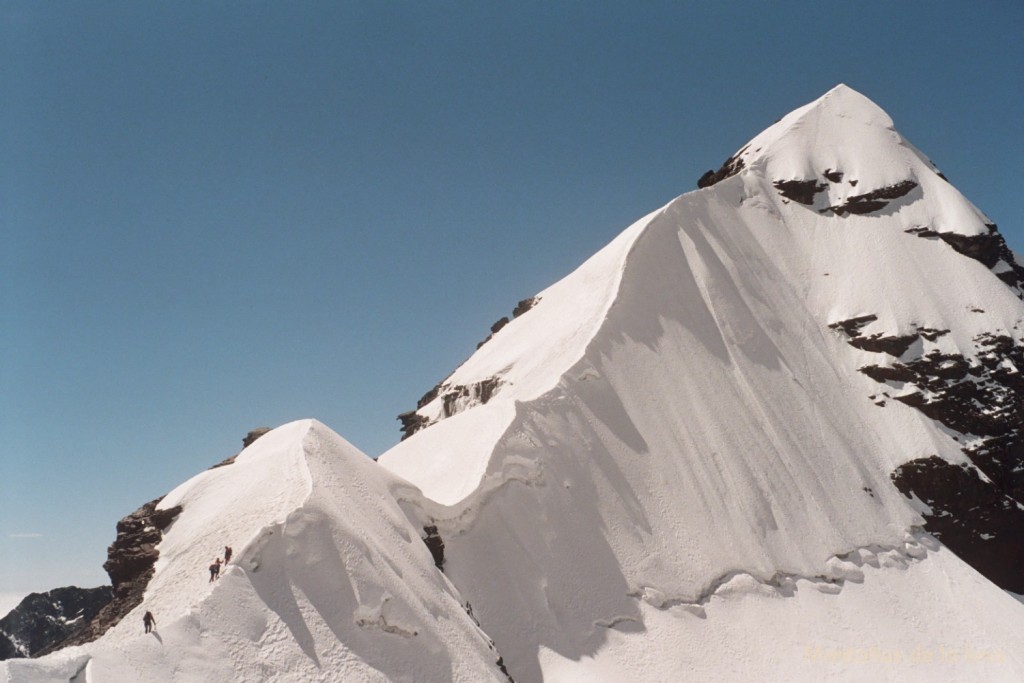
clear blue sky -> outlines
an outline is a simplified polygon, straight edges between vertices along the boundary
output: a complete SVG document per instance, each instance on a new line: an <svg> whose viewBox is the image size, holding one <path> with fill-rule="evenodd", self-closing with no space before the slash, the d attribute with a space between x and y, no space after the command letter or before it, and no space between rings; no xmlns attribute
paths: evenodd
<svg viewBox="0 0 1024 683"><path fill-rule="evenodd" d="M0 592L107 582L101 567L117 519L237 450L248 429L316 416L372 456L386 450L400 435L395 417L466 357L496 319L579 264L633 220L695 186L697 178L785 113L843 82L873 98L966 195L1000 225L1014 249L1024 252L1024 207L1021 199L1024 48L1024 5L1020 2L461 2L56 2L4 0L0 7L0 228L2 232L0 330Z"/></svg>

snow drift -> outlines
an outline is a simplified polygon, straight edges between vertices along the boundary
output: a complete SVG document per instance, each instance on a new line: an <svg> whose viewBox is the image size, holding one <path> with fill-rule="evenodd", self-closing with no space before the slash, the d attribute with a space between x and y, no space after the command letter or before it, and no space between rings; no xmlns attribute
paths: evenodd
<svg viewBox="0 0 1024 683"><path fill-rule="evenodd" d="M1024 323L1021 267L990 221L945 180L932 163L896 132L888 115L860 94L841 85L760 134L690 191L637 222L573 273L545 291L403 417L408 437L375 464L315 421L290 424L260 439L230 466L200 474L160 502L184 510L167 531L143 606L98 641L4 669L14 680L496 680L674 681L703 674L714 680L1021 680L1024 675L1024 606L1017 601L1024 487L1020 433ZM222 579L208 585L204 567L227 541L242 549ZM160 639L140 634L141 610L149 608L159 619Z"/></svg>

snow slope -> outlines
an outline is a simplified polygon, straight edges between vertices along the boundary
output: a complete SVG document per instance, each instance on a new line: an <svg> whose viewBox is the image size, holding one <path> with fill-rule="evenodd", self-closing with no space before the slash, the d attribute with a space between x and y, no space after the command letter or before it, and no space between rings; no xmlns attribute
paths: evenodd
<svg viewBox="0 0 1024 683"><path fill-rule="evenodd" d="M300 421L276 429L252 444L229 466L206 471L176 488L160 503L164 509L180 504L184 508L160 544L160 557L143 604L94 644L69 648L38 661L5 663L9 681L68 681L81 671L77 681L333 681L504 680L488 641L463 608L456 591L437 570L420 534L397 501L416 492L316 421ZM227 543L237 551L219 580L210 584L207 567ZM157 619L157 633L144 635L141 615L149 609Z"/></svg>
<svg viewBox="0 0 1024 683"><path fill-rule="evenodd" d="M314 420L289 424L259 439L231 465L200 474L168 495L160 507L184 506L159 545L160 558L142 606L98 641L35 661L0 665L9 680L113 681L160 680L506 680L503 665L514 681L864 681L1024 681L1024 605L949 549L953 534L934 532L948 510L938 494L925 500L895 483L910 464L978 483L959 503L970 510L993 506L1011 516L1024 508L1009 495L970 498L1000 484L975 462L982 452L1012 453L1018 431L972 432L967 426L1016 418L1024 318L1019 265L982 215L893 126L887 114L860 94L842 85L765 130L692 191L641 219L504 327L419 403L408 438L374 463ZM223 579L208 584L206 567L226 542L238 550ZM982 525L964 531L969 544L1006 547ZM140 614L149 608L158 618L158 636L142 635ZM981 417L966 426L949 419L949 407ZM984 406L982 388L1004 403Z"/></svg>
<svg viewBox="0 0 1024 683"><path fill-rule="evenodd" d="M739 153L740 171L703 190L682 195L629 229L583 267L540 295L536 307L504 328L440 387L470 386L496 376L499 388L485 404L471 404L415 434L381 457L380 464L415 483L440 506L432 512L447 546L446 572L471 604L518 681L620 678L615 670L582 666L593 658L649 680L674 680L674 672L716 670L724 661L739 678L757 680L820 680L824 672L857 678L857 670L812 666L790 652L818 636L839 649L884 642L877 633L904 633L900 647L992 647L1005 655L1004 668L985 672L984 678L1014 680L1024 675L1023 642L1004 628L1024 625L1024 610L947 551L920 554L922 512L893 486L890 474L903 463L933 454L952 463L967 462L957 436L906 404L876 401L880 386L856 370L880 354L851 347L833 324L870 313L862 335L899 336L925 329L947 331L933 340L917 338L908 354L937 349L972 359L980 333L1005 333L1020 342L1024 310L1017 292L985 265L917 232L985 234L987 219L941 177L927 159L896 133L887 114L861 95L841 85L763 132ZM737 592L750 595L743 616L716 617L706 602L735 576L747 577ZM776 657L727 657L727 651L771 633L786 644ZM869 572L871 586L844 557L866 552L896 553L893 567ZM934 673L903 663L882 670L882 678L936 680ZM803 587L767 617L781 577ZM780 192L779 181L810 183L809 202L798 201ZM567 306L554 295L569 291L578 306L572 323L550 324ZM820 598L803 586L824 576L841 597ZM951 667L937 679L978 680L978 668ZM883 206L859 215L856 195L879 194ZM847 570L866 585L852 599L843 580ZM991 610L968 621L974 591ZM592 270L605 268L608 287L591 287ZM588 330L585 344L566 330ZM438 421L436 405L420 411ZM663 664L646 670L638 662L655 660ZM912 607L927 595L929 609Z"/></svg>

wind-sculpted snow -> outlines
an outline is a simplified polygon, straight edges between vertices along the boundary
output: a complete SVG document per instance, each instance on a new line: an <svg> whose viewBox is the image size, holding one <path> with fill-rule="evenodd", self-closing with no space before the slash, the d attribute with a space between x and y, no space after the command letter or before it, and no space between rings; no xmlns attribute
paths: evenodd
<svg viewBox="0 0 1024 683"><path fill-rule="evenodd" d="M171 492L160 505L185 508L161 541L159 560L143 604L99 640L87 646L69 648L38 662L8 665L7 673L14 681L67 680L85 670L90 681L333 681L504 680L489 640L466 613L458 593L436 568L420 533L423 521L412 505L397 500L413 500L419 494L320 424L304 420L272 431L243 452L233 464L202 473ZM217 581L210 582L206 568L226 543L237 551ZM141 614L150 609L158 621L154 635L143 634Z"/></svg>
<svg viewBox="0 0 1024 683"><path fill-rule="evenodd" d="M989 221L938 174L931 162L896 133L888 116L865 98L842 85L761 134L734 156L733 170L698 192L681 196L630 229L616 241L614 291L590 292L576 272L550 289L575 293L593 319L574 318L574 328L589 334L580 353L555 355L563 333L539 321L550 294L513 326L530 347L501 331L455 373L465 385L489 376L523 377L519 364L530 360L530 392L509 380L487 405L473 405L409 438L379 460L445 506L432 512L445 545L445 572L470 602L519 682L573 674L612 681L622 665L645 680L670 680L636 664L657 651L678 662L667 641L700 658L692 619L714 621L701 605L721 588L797 603L796 614L808 599L772 582L814 585L828 596L838 584L823 579L851 548L900 548L929 509L894 487L891 476L902 464L930 455L955 465L968 461L950 432L904 403L878 401L879 387L857 369L878 355L916 354L927 344L973 358L975 337L1017 325L1024 315L1017 291L984 264L939 240L924 240L911 231L916 225L967 236L987 234ZM949 593L950 576L933 572L929 557L864 573L886 593L909 572L919 574L937 613L960 614L962 596ZM921 630L920 610L884 610L885 629L917 631L922 642L1002 643L999 628L955 623ZM802 670L798 660L755 662L744 657L717 668L745 679L818 679L825 669L858 680L853 668L821 666ZM829 637L849 648L874 641L878 626L869 619L841 618ZM749 616L706 628L736 642L764 636L776 626ZM666 640L641 635L652 629L649 606L658 601L689 608L658 628ZM988 680L1012 680L1024 670L1018 649L1008 648L1001 670L983 670ZM989 584L1011 623L1024 625L1024 611ZM882 678L915 677L908 658ZM854 348L841 323L853 320L861 343ZM938 679L977 680L968 666ZM972 573L957 560L942 560L958 578ZM600 677L583 662L604 661Z"/></svg>
<svg viewBox="0 0 1024 683"><path fill-rule="evenodd" d="M159 545L160 557L143 605L98 642L5 670L29 681L36 673L91 680L374 680L657 681L700 680L813 681L1024 681L1024 605L990 580L1006 552L963 553L945 538L1004 549L1017 541L1009 516L993 517L991 501L1020 510L1019 481L1019 372L1024 314L1016 261L985 217L894 129L890 117L860 94L841 85L761 133L691 191L640 220L566 278L543 291L511 321L497 323L485 345L401 417L407 438L374 464L317 422L293 423L264 436L230 465L201 474L160 503L184 508ZM220 581L207 583L205 567L225 542L240 550ZM140 610L149 608L158 618L158 636L141 635ZM968 478L967 499L949 502Z"/></svg>

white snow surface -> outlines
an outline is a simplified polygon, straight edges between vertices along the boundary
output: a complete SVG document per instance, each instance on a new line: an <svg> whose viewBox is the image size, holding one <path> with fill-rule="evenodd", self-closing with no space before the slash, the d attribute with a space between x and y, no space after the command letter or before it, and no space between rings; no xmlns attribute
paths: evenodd
<svg viewBox="0 0 1024 683"><path fill-rule="evenodd" d="M539 294L536 306L507 325L444 382L441 390L499 380L487 402L469 391L447 416L441 395L418 411L432 423L373 462L316 421L293 423L264 436L229 466L202 473L169 494L160 505L185 507L160 544L160 560L142 606L94 644L0 667L14 681L255 680L505 680L496 665L499 654L515 681L934 681L1024 681L1024 604L991 583L922 530L924 502L906 499L891 485L890 472L907 461L934 454L951 462L965 461L954 434L897 400L880 407L869 397L902 387L880 385L856 370L883 357L851 347L831 323L876 314L862 334L907 334L925 326L950 332L923 346L971 356L981 332L1021 337L1024 303L994 273L937 239L924 239L906 230L984 234L988 220L899 135L883 110L845 85L838 87L759 134L738 153L745 168L710 188L685 194L640 220L566 278ZM910 180L918 187L873 214L839 216L820 211L857 195ZM820 179L825 171L844 173L808 207L780 196L774 181ZM220 581L208 584L206 567L226 542L237 555ZM420 536L433 523L445 544L444 574L438 571ZM140 633L145 608L158 617L159 638Z"/></svg>
<svg viewBox="0 0 1024 683"><path fill-rule="evenodd" d="M730 648L783 631L791 644L804 641L786 624L760 615L763 587L781 575L804 581L827 574L837 557L866 548L900 548L923 522L914 505L892 486L889 473L909 460L934 454L954 463L965 459L953 435L908 406L890 400L883 409L867 398L888 389L856 371L862 364L887 362L885 355L854 349L830 324L858 316L877 315L862 334L904 335L922 327L951 331L926 346L974 357L974 337L986 331L1020 337L1024 308L1015 292L980 263L957 253L947 243L905 232L922 226L938 232L985 233L987 220L894 130L887 114L847 86L840 86L758 135L741 153L746 168L712 187L683 195L636 224L591 261L540 296L538 305L503 329L447 381L467 385L497 375L503 384L486 405L474 405L417 433L381 457L380 464L414 483L442 507L432 511L447 547L446 573L469 601L517 680L622 680L594 662L633 662L623 670L644 680L675 680L673 672L720 670L748 680L821 680L825 675L858 681L859 671L813 666L801 660L751 657L725 662L685 624L668 619L654 636L650 607L703 604L726 576L749 576L751 600L744 627L705 615ZM959 621L966 596L949 585L986 583L956 559L950 572L917 569L872 571L877 607L839 618L798 632L827 635L836 647L853 648L876 642L879 629L912 632L922 646L1006 644L999 628ZM857 195L910 180L918 187L870 215L832 215L820 210ZM596 312L600 320L553 324L542 315L553 291L568 293L580 314ZM773 185L774 181L816 179L829 186L810 207L785 199ZM885 597L910 573L940 619ZM593 287L581 274L599 259L620 269L603 280L615 288ZM889 680L943 680L913 667L894 665L878 673ZM989 588L1007 619L1020 625L1024 613L993 585ZM798 591L776 615L801 619L805 592ZM1023 674L1015 647L999 645L1007 656L1006 681ZM641 667L655 650L677 665ZM565 335L568 328L593 330L585 345ZM948 680L977 680L976 672L949 669ZM841 183L825 183L823 172L842 171ZM519 364L528 364L532 379L525 390ZM558 318L570 307L558 301ZM611 636L626 627L630 637Z"/></svg>
<svg viewBox="0 0 1024 683"><path fill-rule="evenodd" d="M62 650L40 661L10 661L1 669L11 681L67 681L87 667L86 681L502 681L486 637L466 613L454 588L436 568L421 538L422 523L413 524L399 503L415 491L321 424L308 420L287 424L262 437L242 453L232 465L203 472L172 491L160 504L165 508L180 504L185 508L163 537L155 573L142 604L94 644ZM210 582L207 567L228 543L236 552L218 581ZM157 618L157 633L144 635L141 615L148 609Z"/></svg>

